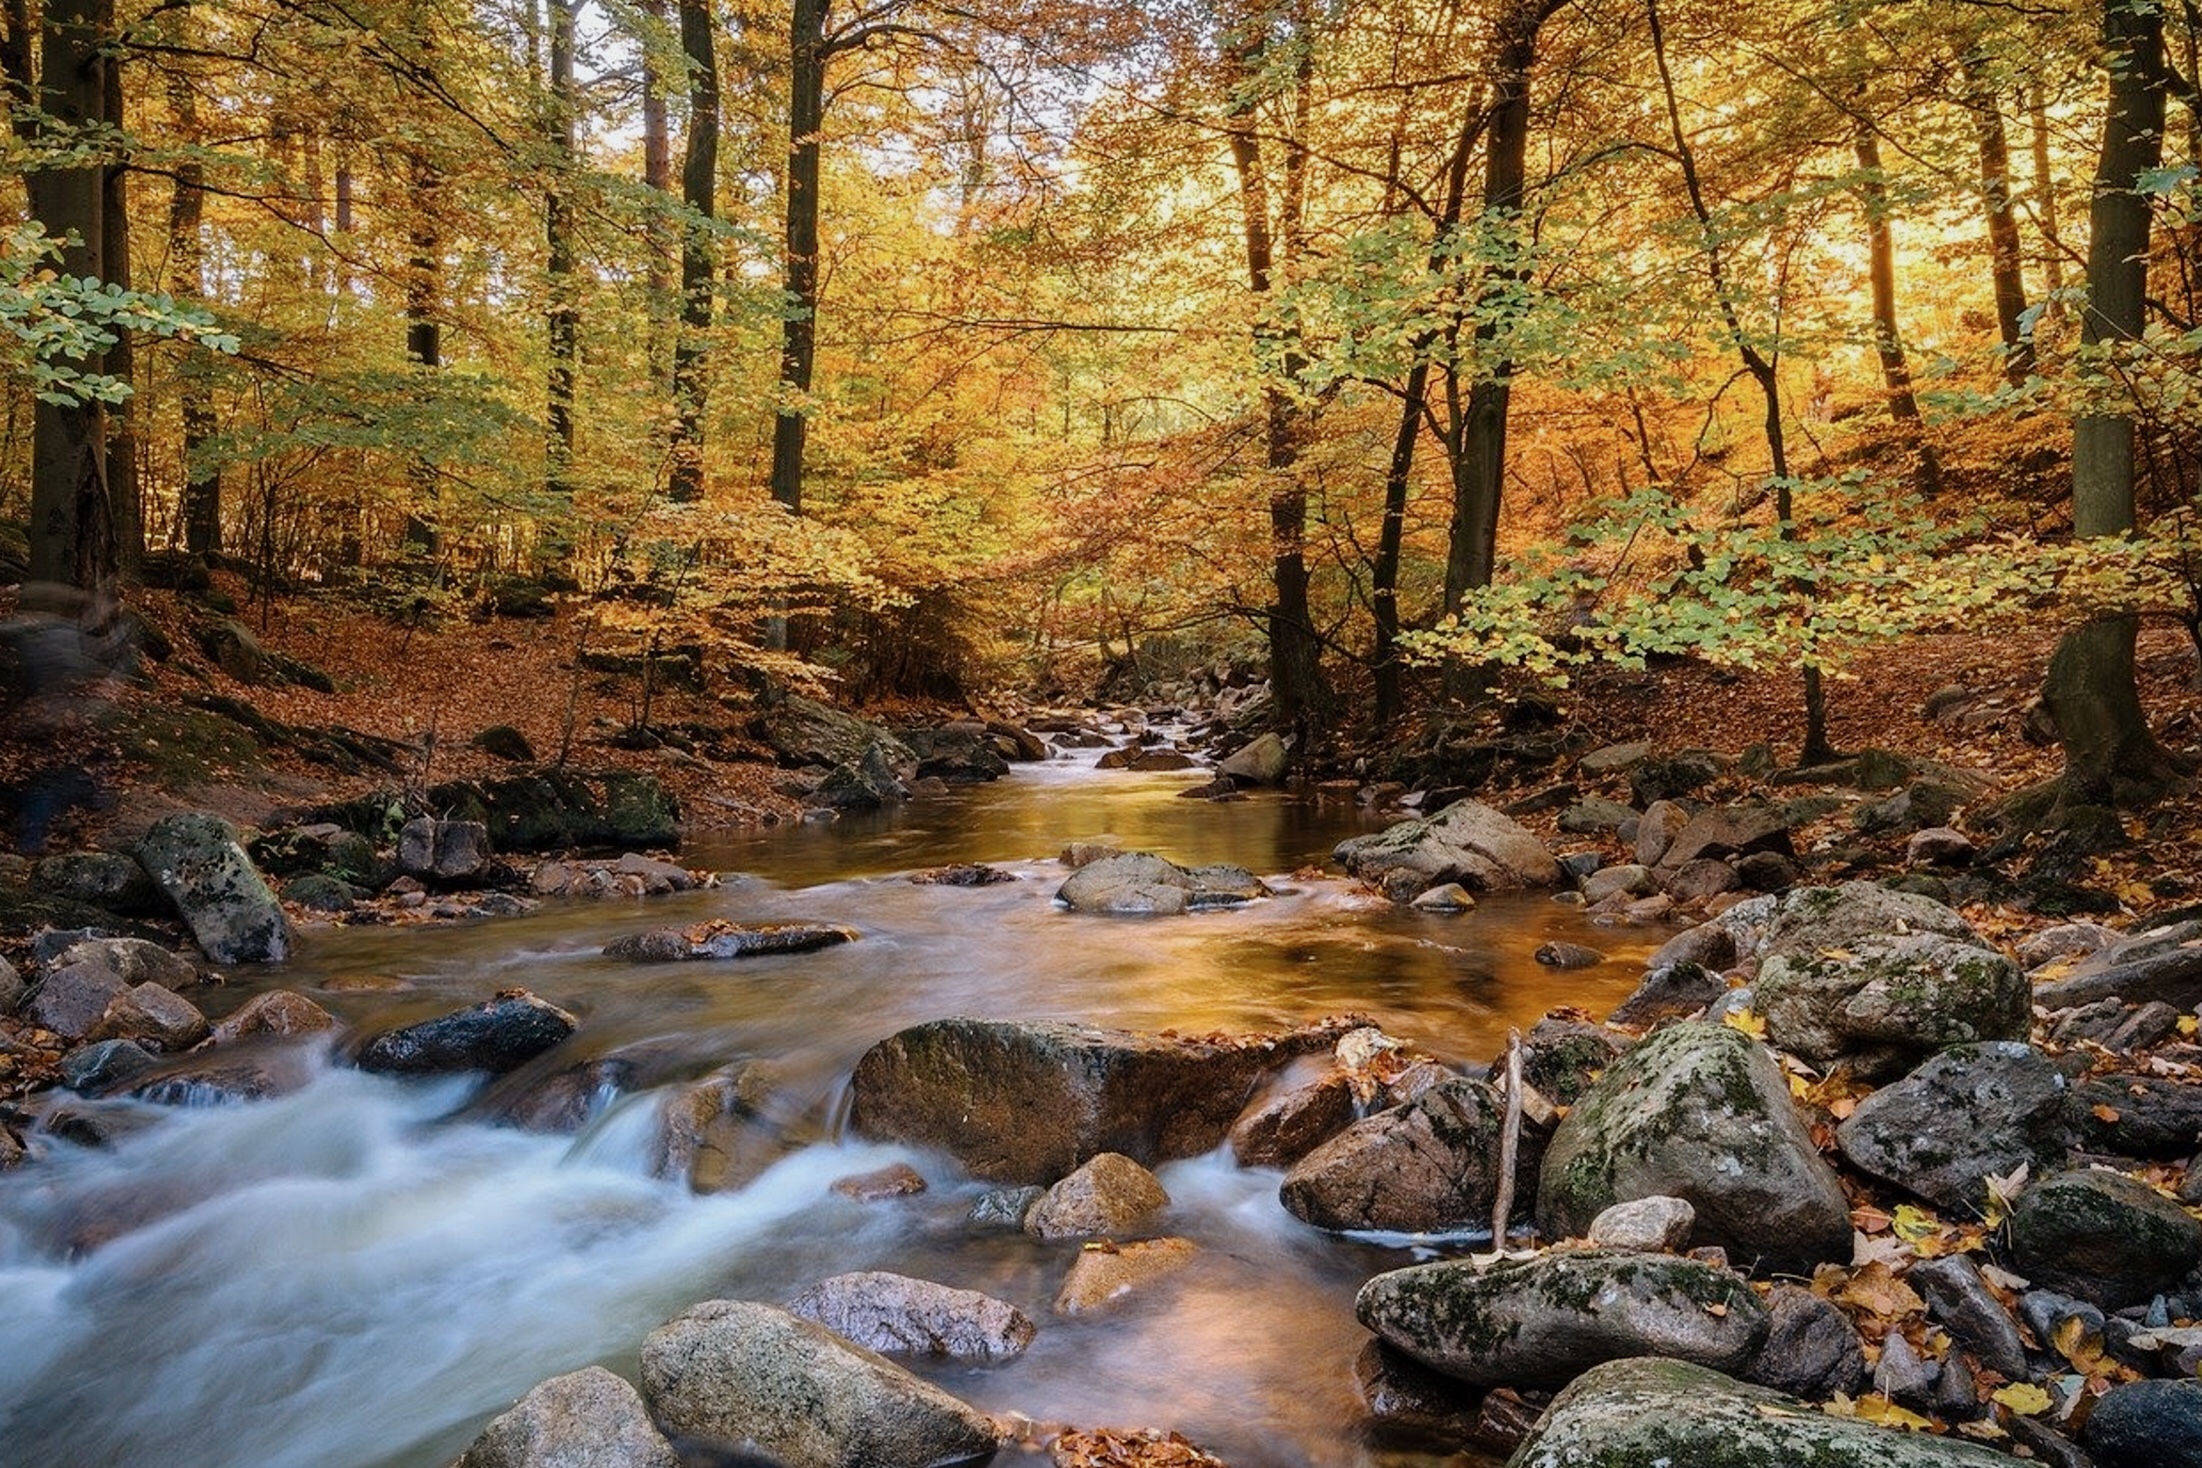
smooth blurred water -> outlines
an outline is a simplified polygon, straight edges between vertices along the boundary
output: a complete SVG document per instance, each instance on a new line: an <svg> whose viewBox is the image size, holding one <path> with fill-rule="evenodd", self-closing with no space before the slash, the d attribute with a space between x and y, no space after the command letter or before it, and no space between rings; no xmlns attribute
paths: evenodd
<svg viewBox="0 0 2202 1468"><path fill-rule="evenodd" d="M736 873L719 889L646 902L558 903L528 917L444 927L327 929L290 966L242 978L207 1001L217 1015L267 987L299 988L353 1024L387 1024L523 986L581 1016L576 1040L482 1095L468 1082L399 1082L328 1066L302 1093L249 1106L143 1111L150 1123L105 1152L68 1147L0 1181L0 1462L61 1468L440 1468L493 1415L540 1378L598 1360L622 1369L649 1328L691 1302L720 1295L777 1301L834 1272L884 1267L1002 1295L1042 1323L1038 1341L1019 1361L981 1371L918 1368L986 1410L1056 1423L1177 1429L1239 1467L1436 1462L1372 1448L1363 1432L1350 1366L1366 1337L1350 1316L1354 1288L1411 1253L1316 1234L1276 1203L1277 1175L1203 1157L1161 1170L1174 1204L1156 1230L1191 1236L1203 1251L1188 1271L1111 1313L1060 1320L1047 1308L1078 1247L972 1232L962 1218L981 1189L943 1160L833 1136L847 1075L866 1047L905 1025L939 1017L1068 1018L1187 1032L1282 1027L1353 1009L1448 1060L1484 1060L1555 1004L1607 1010L1630 989L1659 931L1601 929L1544 896L1489 900L1465 917L1404 912L1315 870L1338 838L1378 823L1364 811L1267 794L1223 805L1174 798L1202 776L1099 773L1063 762L887 815L693 845L683 858ZM609 1050L649 1055L651 1074L678 1080L745 1056L774 1059L816 1139L738 1192L701 1198L645 1175L654 1097L624 1097L578 1138L537 1136L475 1120L536 1077ZM1146 920L1075 916L1053 905L1065 841L1104 838L1192 863L1233 860L1269 877L1280 895L1235 911ZM616 934L713 918L825 920L855 926L859 941L815 954L720 964L629 966L599 956ZM864 1205L830 1192L832 1179L896 1160L914 1160L933 1186L916 1198ZM971 889L911 884L909 869L971 859L1004 865L1019 881ZM1548 937L1587 943L1614 956L1596 969L1556 975L1529 956Z"/></svg>

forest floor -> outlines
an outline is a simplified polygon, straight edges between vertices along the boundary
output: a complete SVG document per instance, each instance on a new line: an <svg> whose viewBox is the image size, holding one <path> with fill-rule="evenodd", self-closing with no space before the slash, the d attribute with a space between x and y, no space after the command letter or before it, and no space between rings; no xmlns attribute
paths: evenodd
<svg viewBox="0 0 2202 1468"><path fill-rule="evenodd" d="M142 681L109 680L104 694L0 740L0 785L19 788L28 771L65 767L90 774L99 808L77 812L54 832L56 847L120 841L167 811L191 805L255 825L280 809L387 787L497 774L506 764L468 742L491 725L515 727L543 760L562 749L583 768L622 767L657 774L678 796L691 830L799 820L805 806L748 726L752 711L746 690L655 691L650 723L673 741L643 750L618 737L636 722L642 692L635 674L576 669L579 626L569 619L447 618L408 628L354 599L320 593L256 604L226 575L217 586L243 607L236 615L269 650L327 673L335 693L286 682L239 682L201 651L196 634L222 616L175 592L144 591L133 605L173 646ZM1920 637L1865 651L1827 683L1832 736L1840 749L1883 748L1977 771L1993 786L1971 809L2056 773L2058 750L2028 728L2028 711L2056 636L2049 630ZM1591 668L1557 699L1578 747L1649 739L1659 749L1705 748L1732 755L1763 740L1787 764L1802 737L1801 694L1795 669L1744 671L1680 662L1648 671ZM2202 896L2202 822L2190 801L2172 801L2127 822L2134 844L2105 858L2093 876L2137 915ZM2166 746L2202 756L2202 673L2185 632L2170 624L2143 629L2139 663L2144 704ZM353 731L400 743L394 768L344 772L306 759L290 740L257 741L202 706L232 698L287 727ZM967 709L911 706L869 712L914 723L982 712L1015 718L1028 710L1007 693ZM1924 714L1929 697L1955 684L1968 692L1961 717L1937 722ZM1520 773L1518 789L1485 794L1498 804L1565 771ZM1391 734L1371 730L1363 745L1381 747Z"/></svg>

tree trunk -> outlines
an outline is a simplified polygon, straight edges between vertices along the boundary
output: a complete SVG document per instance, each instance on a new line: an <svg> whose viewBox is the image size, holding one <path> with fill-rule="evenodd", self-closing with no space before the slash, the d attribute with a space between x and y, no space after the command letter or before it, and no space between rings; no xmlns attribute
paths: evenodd
<svg viewBox="0 0 2202 1468"><path fill-rule="evenodd" d="M222 483L220 471L204 463L204 449L218 430L207 379L188 362L180 369L177 388L182 421L184 468L181 514L185 550L195 555L207 555L222 550ZM189 155L175 165L168 229L172 292L187 302L205 295L203 224L203 164ZM170 78L169 101L181 137L188 142L199 142L194 91L189 77L177 72Z"/></svg>
<svg viewBox="0 0 2202 1468"><path fill-rule="evenodd" d="M1403 711L1402 669L1397 646L1402 623L1398 603L1398 578L1415 449L1424 418L1429 363L1419 358L1412 367L1402 394L1400 418L1387 465L1378 546L1371 573L1371 600L1374 629L1371 660L1374 683L1374 720L1379 729L1389 726Z"/></svg>
<svg viewBox="0 0 2202 1468"><path fill-rule="evenodd" d="M405 278L406 353L411 362L433 372L442 366L439 305L442 293L442 237L437 217L439 182L434 167L417 144L411 152L412 211L408 226L408 254ZM413 470L415 498L406 518L403 541L408 550L432 561L442 553L440 482L437 467L425 457L416 457Z"/></svg>
<svg viewBox="0 0 2202 1468"><path fill-rule="evenodd" d="M2136 187L2140 175L2160 165L2165 112L2162 14L2146 0L2111 0L2104 16L2108 101L2091 211L2083 344L2138 340L2145 324L2146 265L2151 219L2148 197ZM2066 805L2131 803L2160 792L2172 772L2167 757L2148 730L2133 676L2136 617L2100 618L2062 638L2045 677L2044 699L2058 727L2064 757L2063 798ZM2133 415L2097 412L2074 419L2073 518L2075 535L2088 538L2122 536L2136 526Z"/></svg>
<svg viewBox="0 0 2202 1468"><path fill-rule="evenodd" d="M105 472L116 545L116 571L123 582L135 582L142 565L146 544L135 403L128 397L109 409ZM119 155L102 167L100 277L122 291L130 289L132 280L128 218L127 160ZM122 67L118 56L108 55L102 66L102 113L109 125L121 130L123 119ZM118 326L105 360L105 374L128 386L135 383L135 356L132 332ZM115 34L114 0L101 0L99 22L102 34Z"/></svg>
<svg viewBox="0 0 2202 1468"><path fill-rule="evenodd" d="M1895 294L1895 255L1885 176L1878 146L1878 135L1867 118L1857 118L1853 130L1854 151L1861 171L1860 194L1868 232L1870 289L1873 333L1891 419L1904 434L1915 456L1914 477L1919 492L1931 498L1940 490L1939 460L1927 441L1899 328Z"/></svg>
<svg viewBox="0 0 2202 1468"><path fill-rule="evenodd" d="M790 137L786 179L784 284L786 300L779 388L782 398L775 420L770 486L772 497L793 512L801 513L807 429L807 397L812 387L816 341L819 199L825 71L829 53L825 32L829 0L793 0L790 33Z"/></svg>
<svg viewBox="0 0 2202 1468"><path fill-rule="evenodd" d="M653 381L667 381L657 376L668 369L667 343L671 314L668 309L674 286L674 249L668 224L674 212L670 205L672 183L668 107L669 87L656 36L646 36L643 51L642 136L644 183L650 194L645 230L646 268L650 330L648 353ZM666 0L644 0L642 12L661 25L667 18Z"/></svg>
<svg viewBox="0 0 2202 1468"><path fill-rule="evenodd" d="M1986 58L1976 49L1963 58L1967 105L1973 114L1981 165L1981 196L1986 218L1997 323L2004 350L2003 375L2012 386L2022 386L2034 367L2034 349L2023 328L2026 299L2022 265L2022 244L2011 199L2009 146L2003 117Z"/></svg>
<svg viewBox="0 0 2202 1468"><path fill-rule="evenodd" d="M688 65L690 114L682 174L684 213L680 256L681 324L674 355L673 376L676 411L672 440L668 495L677 502L699 501L704 491L704 417L708 394L708 339L714 322L716 170L720 127L719 87L710 0L679 0L681 46Z"/></svg>
<svg viewBox="0 0 2202 1468"><path fill-rule="evenodd" d="M111 587L117 570L117 538L107 484L106 412L96 400L57 404L40 400L35 407L29 571L32 580L59 582L96 590ZM102 53L104 0L47 0L40 27L40 100L45 120L32 125L72 137L80 128L96 131L105 121L107 57ZM35 169L24 179L31 213L57 241L75 237L62 245L58 271L79 278L97 278L103 270L104 170L96 160L71 161L70 166ZM81 365L87 373L105 371L105 359L95 358Z"/></svg>
<svg viewBox="0 0 2202 1468"><path fill-rule="evenodd" d="M545 493L555 500L571 501L575 443L574 401L578 349L579 309L576 294L573 189L577 181L576 130L578 100L574 72L574 0L550 0L548 136L552 156L553 178L546 205L547 340Z"/></svg>
<svg viewBox="0 0 2202 1468"><path fill-rule="evenodd" d="M2031 128L2035 216L2043 240L2042 259L2045 287L2044 316L2052 316L2061 311L2059 296L2063 288L2063 258L2055 180L2051 159L2051 133L2044 90L2038 82L2029 86L2028 99Z"/></svg>

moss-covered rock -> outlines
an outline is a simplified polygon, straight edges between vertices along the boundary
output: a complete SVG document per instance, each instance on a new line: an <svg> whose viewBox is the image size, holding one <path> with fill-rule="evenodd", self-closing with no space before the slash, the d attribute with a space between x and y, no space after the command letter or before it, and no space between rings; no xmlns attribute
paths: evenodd
<svg viewBox="0 0 2202 1468"><path fill-rule="evenodd" d="M2140 1303L2175 1284L2202 1260L2202 1224L2177 1203L2130 1176L2096 1169L2075 1169L2046 1177L2024 1192L2013 1209L2010 1232L2015 1267L2036 1284L2086 1298L2109 1310Z"/></svg>
<svg viewBox="0 0 2202 1468"><path fill-rule="evenodd" d="M1837 1140L1846 1158L1859 1169L1908 1189L1940 1207L1978 1210L1986 1203L1985 1178L2007 1174L2023 1165L2036 1173L2062 1160L2069 1140L2066 1110L2072 1087L2056 1064L2029 1044L2004 1041L1953 1047L1933 1057L1904 1078L1867 1096L1837 1128Z"/></svg>
<svg viewBox="0 0 2202 1468"><path fill-rule="evenodd" d="M1686 1021L1657 1033L1616 1061L1563 1119L1542 1162L1536 1212L1542 1229L1554 1236L1580 1235L1601 1210L1616 1202L1655 1195L1680 1197L1697 1209L1694 1243L1721 1245L1741 1266L1807 1274L1819 1262L1848 1261L1853 1244L1848 1207L1833 1171L1817 1153L1771 1052L1734 1028Z"/></svg>
<svg viewBox="0 0 2202 1468"><path fill-rule="evenodd" d="M1845 1063L1856 1073L1872 1078L1898 1072L1941 1047L1980 1041L2025 1039L2030 1024L2031 987L2015 962L1976 943L1935 933L1917 933L1858 940L1855 946L1783 953L1765 960L1754 985L1756 1010L1766 1018L1769 1041L1815 1064Z"/></svg>
<svg viewBox="0 0 2202 1468"><path fill-rule="evenodd" d="M1431 886L1455 881L1474 891L1558 886L1563 879L1559 864L1534 834L1494 809L1471 800L1461 800L1431 818L1402 821L1376 833L1350 838L1336 846L1333 856L1352 876L1378 885L1404 900Z"/></svg>
<svg viewBox="0 0 2202 1468"><path fill-rule="evenodd" d="M290 926L270 889L241 846L236 830L220 818L204 813L184 813L158 820L139 844L137 858L191 930L202 951L217 963L279 962L288 957L293 940Z"/></svg>
<svg viewBox="0 0 2202 1468"><path fill-rule="evenodd" d="M1390 1271L1367 1282L1356 1299L1356 1317L1388 1343L1441 1372L1475 1384L1558 1387L1603 1362L1649 1355L1686 1360L1733 1373L1745 1369L1767 1335L1769 1315L1746 1279L1728 1270L1672 1255L1554 1249L1524 1261L1501 1260L1486 1267L1462 1259Z"/></svg>
<svg viewBox="0 0 2202 1468"><path fill-rule="evenodd" d="M1585 1373L1557 1397L1533 1431L1508 1461L1507 1468L2010 1468L2012 1458L1988 1448L1950 1438L1911 1433L1825 1413L1811 1405L1770 1390L1743 1385L1711 1369L1678 1361L1641 1358L1605 1364Z"/></svg>

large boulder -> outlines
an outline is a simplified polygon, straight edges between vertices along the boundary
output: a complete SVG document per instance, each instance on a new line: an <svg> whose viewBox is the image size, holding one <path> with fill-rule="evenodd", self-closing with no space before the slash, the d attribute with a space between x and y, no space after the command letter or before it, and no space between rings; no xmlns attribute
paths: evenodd
<svg viewBox="0 0 2202 1468"><path fill-rule="evenodd" d="M833 765L809 797L821 808L833 810L871 810L907 799L910 792L890 760L884 745L869 746L858 758Z"/></svg>
<svg viewBox="0 0 2202 1468"><path fill-rule="evenodd" d="M1024 1215L1023 1231L1045 1240L1121 1235L1135 1230L1170 1203L1169 1195L1151 1171L1119 1153L1102 1152L1050 1187Z"/></svg>
<svg viewBox="0 0 2202 1468"><path fill-rule="evenodd" d="M1355 1123L1299 1160L1284 1179L1279 1196L1287 1210L1315 1227L1336 1231L1442 1232L1489 1224L1496 1193L1498 1142L1504 1107L1491 1088L1478 1080L1460 1079L1440 1082L1415 1099Z"/></svg>
<svg viewBox="0 0 2202 1468"><path fill-rule="evenodd" d="M1816 1065L1842 1064L1868 1078L1898 1073L1939 1048L1978 1041L2024 1040L2030 1027L2032 989L2015 962L1981 945L1931 932L1857 940L1855 947L1779 953L1763 962L1754 985L1755 1007L1765 1019L1769 1041Z"/></svg>
<svg viewBox="0 0 2202 1468"><path fill-rule="evenodd" d="M1830 1415L1791 1396L1741 1383L1707 1367L1657 1357L1610 1362L1586 1372L1561 1393L1507 1462L1507 1468L1779 1468L2012 1468L2009 1455L1955 1438L1910 1433L1850 1417Z"/></svg>
<svg viewBox="0 0 2202 1468"><path fill-rule="evenodd" d="M2103 1468L2202 1468L2202 1383L2191 1379L2130 1382L2113 1386L2096 1401L2080 1434L2081 1444Z"/></svg>
<svg viewBox="0 0 2202 1468"><path fill-rule="evenodd" d="M454 1468L681 1468L682 1459L651 1420L640 1395L630 1383L598 1365L542 1381L511 1408L491 1421L457 1462Z"/></svg>
<svg viewBox="0 0 2202 1468"><path fill-rule="evenodd" d="M1055 898L1077 912L1128 915L1165 915L1239 905L1270 894L1268 888L1244 868L1226 865L1184 868L1150 852L1131 852L1108 856L1079 867L1059 888Z"/></svg>
<svg viewBox="0 0 2202 1468"><path fill-rule="evenodd" d="M908 769L916 764L916 752L882 725L871 723L802 695L790 693L778 697L762 711L755 722L755 732L789 765L835 766L860 762L872 748L879 748L887 764Z"/></svg>
<svg viewBox="0 0 2202 1468"><path fill-rule="evenodd" d="M2011 1212L2010 1237L2014 1266L2037 1285L2075 1295L2110 1310L2144 1302L2174 1285L2202 1260L2202 1224L2181 1206L2131 1177L2103 1170L2075 1169L2042 1178L2022 1194Z"/></svg>
<svg viewBox="0 0 2202 1468"><path fill-rule="evenodd" d="M954 785L991 782L1008 772L1008 761L995 746L994 737L986 724L976 720L963 720L935 727L905 731L900 737L916 756L915 778L937 778Z"/></svg>
<svg viewBox="0 0 2202 1468"><path fill-rule="evenodd" d="M1985 1179L2008 1174L2022 1165L2036 1172L2060 1162L2069 1140L2065 1117L2071 1087L2062 1069L2035 1048L2015 1040L1957 1046L1936 1055L1905 1077L1865 1097L1836 1130L1843 1155L1858 1169L1910 1190L1943 1208L1977 1210L1985 1206Z"/></svg>
<svg viewBox="0 0 2202 1468"><path fill-rule="evenodd" d="M40 892L124 916L159 917L170 911L164 896L139 861L131 855L114 852L76 852L46 857L36 863L31 872L31 886Z"/></svg>
<svg viewBox="0 0 2202 1468"><path fill-rule="evenodd" d="M967 1405L879 1356L848 1344L818 1324L765 1304L720 1300L698 1303L649 1334L641 1348L641 1385L656 1419L667 1431L699 1448L723 1454L759 1450L779 1468L881 1468L886 1465L940 1465L982 1461L994 1452L997 1440L991 1422Z"/></svg>
<svg viewBox="0 0 2202 1468"><path fill-rule="evenodd" d="M273 892L246 855L235 829L218 817L201 813L183 813L162 818L151 827L137 848L137 858L186 923L200 947L216 964L280 962L289 956L293 942L292 930Z"/></svg>
<svg viewBox="0 0 2202 1468"><path fill-rule="evenodd" d="M359 1051L355 1062L361 1070L398 1074L437 1074L479 1071L500 1074L514 1069L571 1037L578 1025L572 1015L523 990L506 990L479 1004L378 1034Z"/></svg>
<svg viewBox="0 0 2202 1468"><path fill-rule="evenodd" d="M1656 1195L1681 1197L1697 1210L1693 1242L1724 1247L1741 1264L1771 1272L1809 1274L1818 1263L1850 1260L1853 1240L1848 1207L1834 1172L1820 1156L1793 1104L1779 1066L1768 1049L1726 1025L1683 1021L1651 1036L1612 1064L1562 1121L1544 1156L1537 1194L1538 1223L1552 1236L1581 1235L1601 1211L1616 1202Z"/></svg>
<svg viewBox="0 0 2202 1468"><path fill-rule="evenodd" d="M1241 782L1258 785L1274 785L1282 783L1290 767L1290 751L1282 737L1273 731L1263 733L1218 763L1217 769L1220 774Z"/></svg>
<svg viewBox="0 0 2202 1468"><path fill-rule="evenodd" d="M1013 1305L985 1294L882 1271L865 1271L829 1277L803 1291L787 1304L792 1313L817 1323L855 1344L876 1352L986 1364L1009 1360L1022 1353L1036 1336L1035 1322Z"/></svg>
<svg viewBox="0 0 2202 1468"><path fill-rule="evenodd" d="M2202 1001L2202 920L2189 920L2109 943L2086 956L2068 975L2039 986L2038 1001L2047 1008L2062 1008L2113 998L2130 1003L2157 1001L2188 1009Z"/></svg>
<svg viewBox="0 0 2202 1468"><path fill-rule="evenodd" d="M1761 852L1794 855L1790 834L1792 817L1784 807L1764 804L1743 804L1714 807L1696 814L1677 832L1658 860L1661 867L1674 871L1699 858L1726 858Z"/></svg>
<svg viewBox="0 0 2202 1468"><path fill-rule="evenodd" d="M401 872L417 877L442 880L458 880L478 875L491 857L487 825L471 821L440 821L424 816L408 822L401 830L396 856Z"/></svg>
<svg viewBox="0 0 2202 1468"><path fill-rule="evenodd" d="M1792 955L1813 955L1912 934L1933 934L1985 948L1979 935L1957 910L1930 898L1857 880L1834 887L1798 888L1779 899L1756 942L1742 954L1748 958L1754 950L1761 959Z"/></svg>
<svg viewBox="0 0 2202 1468"><path fill-rule="evenodd" d="M429 789L426 802L449 820L481 823L493 851L512 852L611 847L630 850L674 845L681 836L678 801L654 776L619 770L591 772L556 767L493 779L449 781Z"/></svg>
<svg viewBox="0 0 2202 1468"><path fill-rule="evenodd" d="M1449 805L1435 817L1405 820L1380 831L1339 842L1332 855L1354 877L1379 886L1396 897L1409 898L1429 887L1455 881L1475 892L1558 886L1565 880L1558 863L1536 835L1493 808L1469 799Z"/></svg>
<svg viewBox="0 0 2202 1468"><path fill-rule="evenodd" d="M1356 1300L1356 1316L1386 1342L1441 1372L1475 1384L1558 1388L1600 1363L1640 1356L1667 1356L1738 1374L1750 1363L1768 1332L1768 1313L1747 1280L1731 1271L1677 1256L1591 1250L1550 1250L1527 1260L1500 1260L1485 1267L1464 1259L1419 1265L1378 1275L1363 1287Z"/></svg>
<svg viewBox="0 0 2202 1468"><path fill-rule="evenodd" d="M1194 1041L1067 1023L1026 1024L950 1018L908 1028L872 1047L859 1061L852 1082L851 1126L859 1135L940 1148L977 1177L1000 1182L1049 1184L1101 1152L1119 1152L1147 1166L1208 1151L1223 1140L1261 1075L1282 1056L1258 1044Z"/></svg>

